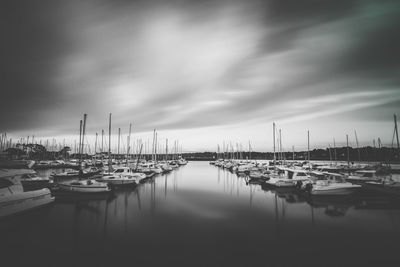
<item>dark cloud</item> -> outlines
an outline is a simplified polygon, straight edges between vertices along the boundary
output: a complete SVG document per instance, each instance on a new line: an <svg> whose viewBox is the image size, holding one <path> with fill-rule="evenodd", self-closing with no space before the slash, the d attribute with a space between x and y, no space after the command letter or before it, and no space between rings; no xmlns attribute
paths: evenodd
<svg viewBox="0 0 400 267"><path fill-rule="evenodd" d="M147 131L156 127L166 129L186 129L209 126L236 124L240 122L293 118L331 114L340 100L340 110L344 113L351 109L353 113L368 117L368 112L358 113L354 110L370 109L370 113L387 114L389 105L393 109L400 83L399 73L400 65L400 7L397 1L316 0L192 1L49 1L3 1L0 19L2 35L5 41L1 42L1 93L3 102L0 108L2 131L15 132L39 131L54 134L75 134L82 113L89 113L90 131L106 128L108 112L113 112L115 127L122 127L133 122L137 131ZM351 103L344 100L348 96L359 108L351 108ZM378 89L382 90L382 95L368 94ZM359 97L352 93L365 93L368 97ZM314 103L312 99L321 99L322 103Z"/></svg>

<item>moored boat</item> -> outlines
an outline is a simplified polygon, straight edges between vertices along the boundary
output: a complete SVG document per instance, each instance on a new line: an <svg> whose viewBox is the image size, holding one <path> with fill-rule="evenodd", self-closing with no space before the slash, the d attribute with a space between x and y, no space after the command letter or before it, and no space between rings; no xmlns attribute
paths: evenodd
<svg viewBox="0 0 400 267"><path fill-rule="evenodd" d="M45 205L52 203L54 201L54 197L51 196L50 190L46 188L37 190L24 192L23 187L20 181L22 175L26 173L26 170L12 170L0 169L0 217L3 217L22 212Z"/></svg>

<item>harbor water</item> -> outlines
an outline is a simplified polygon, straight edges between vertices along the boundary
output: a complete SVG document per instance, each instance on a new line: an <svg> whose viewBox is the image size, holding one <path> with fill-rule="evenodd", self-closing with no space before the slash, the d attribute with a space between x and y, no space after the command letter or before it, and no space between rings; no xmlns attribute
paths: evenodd
<svg viewBox="0 0 400 267"><path fill-rule="evenodd" d="M135 188L118 189L109 195L58 197L53 204L0 221L1 251L2 262L12 262L14 266L205 266L399 266L400 262L398 255L400 239L400 200L391 198L371 195L353 197L311 198L291 190L269 190L257 185L247 184L246 179L221 168L210 165L206 162L191 162L168 174L159 175ZM49 175L51 171L38 171L43 175Z"/></svg>

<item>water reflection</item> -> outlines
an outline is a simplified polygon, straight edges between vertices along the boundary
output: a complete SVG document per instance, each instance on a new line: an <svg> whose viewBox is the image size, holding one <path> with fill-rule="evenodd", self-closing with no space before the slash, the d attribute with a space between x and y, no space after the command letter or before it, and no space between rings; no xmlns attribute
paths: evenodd
<svg viewBox="0 0 400 267"><path fill-rule="evenodd" d="M386 245L390 248L379 256L389 259L394 251L389 245L396 242L400 236L400 204L398 200L380 196L360 195L348 198L312 198L293 189L271 189L248 183L247 178L210 165L206 162L192 162L166 175L158 175L135 188L118 189L111 194L79 197L58 196L54 205L0 222L4 251L20 251L22 243L31 249L23 251L33 257L46 250L53 261L63 256L63 251L73 251L77 257L88 257L88 263L93 259L88 255L96 255L102 263L110 258L130 259L135 251L135 263L139 265L164 265L165 259L178 265L195 266L245 266L263 262L266 257L274 266L292 265L311 251L316 259L321 260L328 256L329 248L333 248L350 259L348 263L359 261L358 255L364 255L365 262L368 266L368 255L379 249L378 243ZM365 232L368 232L369 243L365 241ZM290 251L291 257L287 257L285 251ZM356 248L352 255L347 253Z"/></svg>

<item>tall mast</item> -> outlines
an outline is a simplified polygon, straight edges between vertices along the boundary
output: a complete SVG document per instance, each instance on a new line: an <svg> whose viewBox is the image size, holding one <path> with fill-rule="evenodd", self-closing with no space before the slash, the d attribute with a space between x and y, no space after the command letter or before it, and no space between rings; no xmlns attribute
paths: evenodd
<svg viewBox="0 0 400 267"><path fill-rule="evenodd" d="M81 165L82 156L81 158L81 148L82 136L82 132L83 122L84 121L80 120L80 127L79 142L78 152L79 156L79 169Z"/></svg>
<svg viewBox="0 0 400 267"><path fill-rule="evenodd" d="M97 144L98 134L96 131L95 144L94 153L96 159L97 149Z"/></svg>
<svg viewBox="0 0 400 267"><path fill-rule="evenodd" d="M166 140L166 155L165 160L168 161L168 137Z"/></svg>
<svg viewBox="0 0 400 267"><path fill-rule="evenodd" d="M104 131L102 128L102 133L101 144L102 142L101 147L101 159L103 162L103 150L104 152L103 147L103 143Z"/></svg>
<svg viewBox="0 0 400 267"><path fill-rule="evenodd" d="M273 123L273 155L274 165L274 169L276 169L276 154L275 139L275 123Z"/></svg>
<svg viewBox="0 0 400 267"><path fill-rule="evenodd" d="M132 124L130 123L129 129L129 133L127 139L127 148L126 161L126 165L128 165L128 158L130 151L130 140L131 132Z"/></svg>
<svg viewBox="0 0 400 267"><path fill-rule="evenodd" d="M346 135L347 152L347 156L348 170L350 173L350 163L349 148L348 139L348 135Z"/></svg>
<svg viewBox="0 0 400 267"><path fill-rule="evenodd" d="M355 131L355 136L357 148L358 154L358 161L360 162L361 161L360 156L360 152L358 140L357 133L355 129L354 133Z"/></svg>
<svg viewBox="0 0 400 267"><path fill-rule="evenodd" d="M392 115L394 116L394 119L395 131L397 143L398 154L400 157L400 151L399 138L398 134L397 119L396 114Z"/></svg>
<svg viewBox="0 0 400 267"><path fill-rule="evenodd" d="M111 161L111 123L112 115L113 114L109 113L109 138L108 153L108 162L110 170L111 168L111 164L112 166Z"/></svg>
<svg viewBox="0 0 400 267"><path fill-rule="evenodd" d="M307 131L308 145L308 157L309 167L311 171L310 153L310 137L309 130Z"/></svg>
<svg viewBox="0 0 400 267"><path fill-rule="evenodd" d="M152 159L154 162L155 158L155 151L154 153L155 149L155 130L156 132L155 128L153 131L153 135L152 150Z"/></svg>
<svg viewBox="0 0 400 267"><path fill-rule="evenodd" d="M281 156L281 165L283 160L284 163L283 153L282 144L281 132L281 129L279 129L279 144Z"/></svg>
<svg viewBox="0 0 400 267"><path fill-rule="evenodd" d="M158 139L158 134L156 131L155 138L155 152L154 150L155 154L155 160L157 163L157 150L158 142L157 137Z"/></svg>
<svg viewBox="0 0 400 267"><path fill-rule="evenodd" d="M86 124L87 114L84 114L83 126L82 135L82 141L81 146L82 144L82 148L81 152L83 153L84 152L84 148L85 140L84 142L85 134Z"/></svg>
<svg viewBox="0 0 400 267"><path fill-rule="evenodd" d="M334 158L335 164L337 164L337 160L336 147L335 138L333 138L334 150Z"/></svg>
<svg viewBox="0 0 400 267"><path fill-rule="evenodd" d="M121 132L121 128L118 128L118 141L117 152L118 158L119 160L120 152L120 142Z"/></svg>

